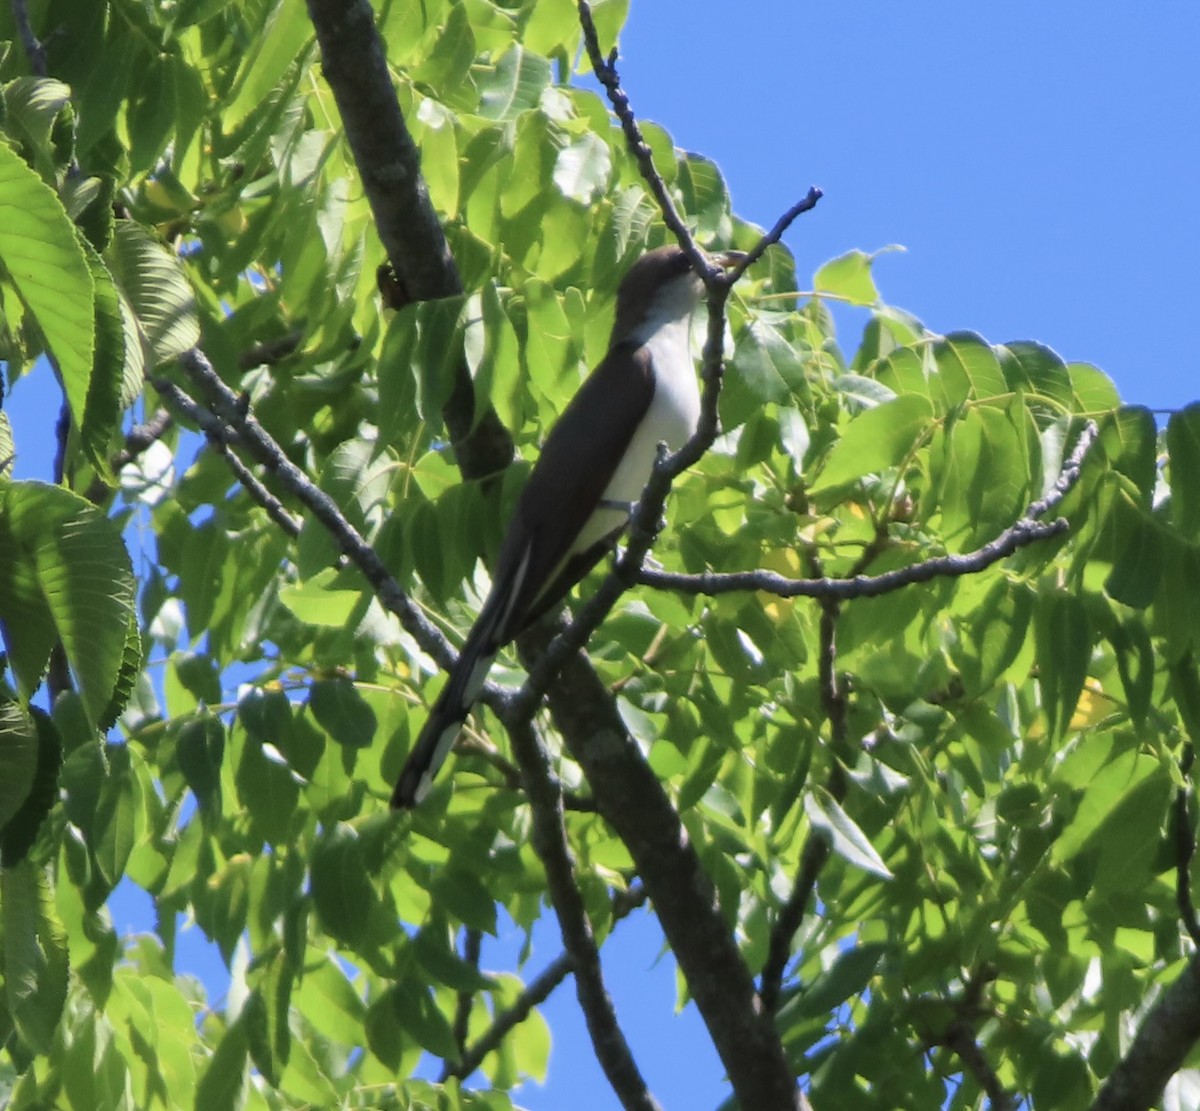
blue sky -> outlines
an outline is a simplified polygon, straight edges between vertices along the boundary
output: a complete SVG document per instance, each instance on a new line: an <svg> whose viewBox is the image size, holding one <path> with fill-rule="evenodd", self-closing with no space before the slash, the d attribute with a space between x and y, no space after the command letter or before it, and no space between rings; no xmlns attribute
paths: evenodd
<svg viewBox="0 0 1200 1111"><path fill-rule="evenodd" d="M818 5L797 0L634 0L619 65L637 113L665 125L680 146L715 159L726 174L739 215L766 226L813 183L827 195L787 236L802 275L851 248L907 247L878 261L875 275L885 297L940 331L971 329L996 342L1028 337L1047 343L1067 359L1093 362L1114 377L1125 400L1161 409L1183 405L1196 397L1198 360L1190 336L1200 296L1194 253L1200 239L1200 85L1194 76L1200 5L1178 0L1135 6L1103 0L986 4L947 0L845 0ZM675 970L644 910L620 926L605 951L611 989L640 1063L667 1111L715 1106L725 1096L721 1071L692 1007L674 1018ZM532 1111L607 1111L618 1106L596 1066L569 982L545 1008L555 1039L547 1088L528 1087L517 1098ZM19 477L49 479L50 460L31 439L35 428L47 447L56 404L29 379L5 402L17 431ZM559 951L552 923L536 937L531 976ZM211 953L193 928L184 959L211 970ZM518 945L512 937L484 949L484 964L494 967ZM117 927L132 926L142 914L137 899L114 908Z"/></svg>

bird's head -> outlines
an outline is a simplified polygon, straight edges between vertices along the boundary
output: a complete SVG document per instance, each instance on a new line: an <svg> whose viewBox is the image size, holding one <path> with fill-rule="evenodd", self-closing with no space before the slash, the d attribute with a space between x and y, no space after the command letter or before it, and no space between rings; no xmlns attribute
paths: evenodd
<svg viewBox="0 0 1200 1111"><path fill-rule="evenodd" d="M660 327L689 317L704 296L704 283L694 271L686 254L675 244L652 249L636 261L625 275L618 288L616 316L610 346L625 341L643 342ZM722 267L732 267L745 257L741 252L727 251L710 254L711 260Z"/></svg>

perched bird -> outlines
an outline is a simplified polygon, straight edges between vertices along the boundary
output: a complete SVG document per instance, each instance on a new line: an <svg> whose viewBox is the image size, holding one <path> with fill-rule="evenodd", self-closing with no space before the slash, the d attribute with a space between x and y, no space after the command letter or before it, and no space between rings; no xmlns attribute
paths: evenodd
<svg viewBox="0 0 1200 1111"><path fill-rule="evenodd" d="M608 353L582 385L548 435L515 510L498 555L491 590L400 775L391 800L392 807L407 808L421 802L456 739L499 650L561 600L616 541L650 477L660 441L675 451L695 432L700 412L700 394L691 351L690 319L705 289L680 247L670 245L650 251L635 262L620 283ZM712 256L717 263L728 268L745 256L736 251Z"/></svg>

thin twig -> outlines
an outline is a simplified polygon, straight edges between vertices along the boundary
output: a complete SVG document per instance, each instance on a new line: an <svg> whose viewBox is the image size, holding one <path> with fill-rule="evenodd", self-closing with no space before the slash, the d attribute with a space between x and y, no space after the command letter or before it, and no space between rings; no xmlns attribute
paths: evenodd
<svg viewBox="0 0 1200 1111"><path fill-rule="evenodd" d="M126 434L124 445L109 461L109 467L113 474L117 474L124 466L134 461L154 443L161 439L173 425L173 419L167 409L159 408L146 422L133 426ZM101 477L96 477L90 485L85 495L89 501L98 504L105 501L110 491L108 484Z"/></svg>
<svg viewBox="0 0 1200 1111"><path fill-rule="evenodd" d="M927 582L938 577L957 577L978 573L1030 544L1067 532L1070 523L1063 517L1045 523L1036 519L1057 506L1078 478L1083 457L1096 435L1096 426L1089 421L1050 494L1029 505L1023 517L992 540L972 552L937 557L872 576L858 574L844 578L794 579L763 569L739 572L684 574L639 567L635 580L643 585L690 594L716 595L744 591L763 591L781 597L806 597L838 601L883 595L909 585Z"/></svg>
<svg viewBox="0 0 1200 1111"><path fill-rule="evenodd" d="M599 953L574 872L573 861L564 825L561 787L549 754L529 720L510 725L511 743L520 763L533 818L533 846L543 864L548 888L561 930L563 942L575 972L576 989L595 1052L608 1080L624 1107L660 1111L660 1106L649 1090L633 1058L604 983Z"/></svg>
<svg viewBox="0 0 1200 1111"><path fill-rule="evenodd" d="M521 771L500 753L496 748L481 737L473 736L469 731L464 731L455 743L455 752L461 756L466 754L477 756L492 767L501 777L508 788L516 792L522 789ZM591 813L596 812L597 806L593 797L563 790L564 809L568 811Z"/></svg>
<svg viewBox="0 0 1200 1111"><path fill-rule="evenodd" d="M606 60L601 51L590 5L586 0L578 0L578 13L586 50L597 78L605 89L624 132L629 149L637 161L642 174L657 202L665 223L689 258L697 274L709 277L715 270L697 246L666 185L654 165L652 152L633 113L629 99L621 87L615 63L615 51Z"/></svg>
<svg viewBox="0 0 1200 1111"><path fill-rule="evenodd" d="M13 0L11 5L15 24L33 76L44 77L48 76L48 67L44 45L38 38L33 30L29 17L27 0Z"/></svg>
<svg viewBox="0 0 1200 1111"><path fill-rule="evenodd" d="M220 379L203 353L196 347L180 355L179 364L204 393L214 413L226 427L235 430L241 447L276 476L283 487L300 500L327 530L341 550L364 575L384 608L395 615L420 646L446 668L452 666L455 656L446 638L424 615L401 588L370 544L346 518L334 501L291 461L281 447L241 403L237 395ZM486 686L480 700L490 703L503 698L494 687Z"/></svg>
<svg viewBox="0 0 1200 1111"><path fill-rule="evenodd" d="M301 344L304 334L303 330L296 329L280 337L255 344L238 355L238 365L240 369L248 370L264 365L274 365L291 355Z"/></svg>
<svg viewBox="0 0 1200 1111"><path fill-rule="evenodd" d="M470 1018L475 992L471 990L463 990L458 993L452 1029L454 1043L458 1048L460 1061L466 1055ZM482 943L482 931L476 928L467 927L464 932L462 960L475 971L479 971ZM470 1075L464 1072L463 1076Z"/></svg>
<svg viewBox="0 0 1200 1111"><path fill-rule="evenodd" d="M231 444L234 440L226 426L215 416L197 404L174 384L164 379L151 377L151 384L172 405L201 428L210 446L222 456L238 481L254 501L261 505L285 534L294 539L300 535L301 522L288 511L281 501L272 494L245 465L232 449Z"/></svg>
<svg viewBox="0 0 1200 1111"><path fill-rule="evenodd" d="M794 938L802 923L819 876L830 856L830 841L825 831L810 829L804 846L795 884L771 929L767 956L760 978L760 994L767 1009L772 1011L777 1007L784 973L791 955ZM819 634L818 688L823 712L829 724L831 758L827 789L834 800L840 804L844 799L847 785L842 763L848 760L848 707L836 670L836 631L840 608L837 602L826 600L822 604Z"/></svg>
<svg viewBox="0 0 1200 1111"><path fill-rule="evenodd" d="M529 1016L533 1009L544 1001L574 969L572 958L565 950L529 982L511 1006L498 1015L488 1029L462 1056L458 1062L446 1066L440 1079L443 1083L451 1077L466 1078L479 1067L488 1054L499 1048L509 1033ZM647 897L644 887L639 884L614 895L612 906L613 924L619 921L645 902Z"/></svg>
<svg viewBox="0 0 1200 1111"><path fill-rule="evenodd" d="M937 1042L957 1055L966 1069L971 1074L987 1096L990 1104L990 1111L1015 1111L1017 1103L1001 1082L998 1075L987 1058L971 1024L963 1018L955 1018L943 1031Z"/></svg>

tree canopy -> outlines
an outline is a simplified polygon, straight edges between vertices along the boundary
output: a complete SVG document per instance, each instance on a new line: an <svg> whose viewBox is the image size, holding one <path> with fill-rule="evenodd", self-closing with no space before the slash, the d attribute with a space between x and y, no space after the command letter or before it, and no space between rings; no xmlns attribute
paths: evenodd
<svg viewBox="0 0 1200 1111"><path fill-rule="evenodd" d="M1193 742L1200 733L1200 406L1168 416L1124 405L1106 374L1030 341L996 345L967 330L941 336L883 299L863 250L802 270L779 236L820 199L812 190L768 234L734 215L719 167L635 116L614 66L627 0L329 0L15 0L0 13L0 356L7 396L53 374L62 404L27 426L0 420L0 1096L15 1108L510 1107L555 1061L540 1003L573 982L600 1062L622 1106L657 1108L604 988L604 943L626 915L655 913L742 1108L1142 1108L1194 1106L1200 1092ZM696 327L708 419L684 451L661 460L621 553L584 582L568 616L539 627L506 653L448 767L412 815L388 810L391 785L487 588L487 569L539 441L607 345L617 281L645 249L670 241L752 253L733 287L709 273L708 325ZM526 930L553 914L564 952L549 964L491 971L487 951L501 912ZM233 977L227 997L213 999L176 955L184 920L217 943ZM121 937L105 903L123 881L145 890L157 913L153 932ZM37 439L57 442L54 473L16 481L11 463ZM837 336L832 303L865 309L862 335ZM609 99L577 83L593 67Z"/></svg>

